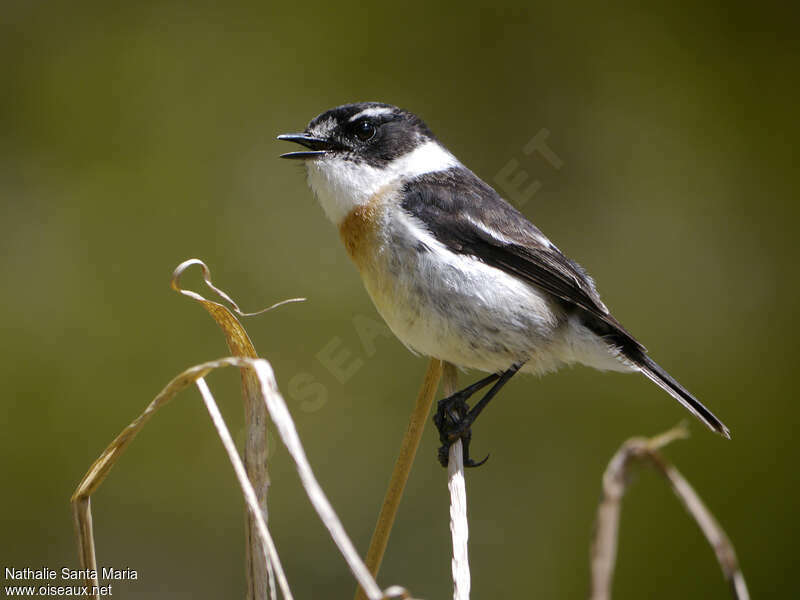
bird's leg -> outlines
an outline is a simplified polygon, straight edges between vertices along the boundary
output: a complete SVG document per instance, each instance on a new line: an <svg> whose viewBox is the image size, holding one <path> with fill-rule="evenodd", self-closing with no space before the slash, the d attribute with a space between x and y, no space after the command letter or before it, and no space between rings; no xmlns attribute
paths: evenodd
<svg viewBox="0 0 800 600"><path fill-rule="evenodd" d="M505 384L521 368L522 362L514 365L500 374L493 374L450 396L439 401L434 420L440 435L441 446L438 452L439 462L446 467L449 460L449 447L458 439L462 439L464 463L466 467L478 467L487 460L488 456L477 463L469 457L469 446L471 439L471 426L482 411ZM466 402L469 397L492 382L495 383L471 410Z"/></svg>
<svg viewBox="0 0 800 600"><path fill-rule="evenodd" d="M488 376L471 385L440 400L437 405L437 411L433 418L435 424L440 434L440 439L444 444L451 430L457 429L459 425L469 413L469 407L466 400L481 389L500 378L500 374L495 373ZM460 437L460 432L449 442L452 443ZM447 456L445 451L445 461Z"/></svg>

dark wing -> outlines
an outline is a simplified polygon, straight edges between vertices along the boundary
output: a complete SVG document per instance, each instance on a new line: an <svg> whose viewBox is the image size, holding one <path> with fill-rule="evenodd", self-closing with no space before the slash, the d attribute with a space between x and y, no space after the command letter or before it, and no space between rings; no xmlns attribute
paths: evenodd
<svg viewBox="0 0 800 600"><path fill-rule="evenodd" d="M587 318L587 325L601 335L608 336L615 344L644 352L644 347L612 316L600 299L592 280L580 266L566 257L531 223L517 210L505 201L488 185L466 168L458 167L451 170L424 175L405 183L402 207L410 214L419 219L438 240L453 252L473 256L492 266L537 286L557 297L569 306L580 308Z"/></svg>
<svg viewBox="0 0 800 600"><path fill-rule="evenodd" d="M567 258L532 224L518 211L506 202L489 186L464 167L428 174L408 182L404 187L403 208L422 222L436 239L454 252L473 256L496 268L546 290L567 306L580 312L584 324L614 345L650 379L681 403L711 429L729 438L729 430L718 418L646 354L645 348L611 316L599 297L592 280L580 266Z"/></svg>

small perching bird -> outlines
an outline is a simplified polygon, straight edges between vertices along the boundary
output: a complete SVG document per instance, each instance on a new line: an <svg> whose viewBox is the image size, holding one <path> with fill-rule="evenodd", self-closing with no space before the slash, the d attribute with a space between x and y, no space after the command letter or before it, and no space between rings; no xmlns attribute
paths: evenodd
<svg viewBox="0 0 800 600"><path fill-rule="evenodd" d="M449 445L460 438L464 441L465 465L480 465L469 458L470 426L492 397L518 371L542 374L576 362L596 369L641 373L671 395L711 429L729 438L729 430L705 406L648 356L644 347L608 312L588 274L544 236L541 231L450 153L416 115L391 105L370 102L338 106L314 118L303 133L281 135L278 139L295 142L308 149L281 155L285 158L305 161L309 184L329 219L337 226L347 251L357 267L377 309L395 335L412 351L490 375L441 401L435 418L443 445L438 456L446 465ZM489 391L470 410L465 400L491 383Z"/></svg>

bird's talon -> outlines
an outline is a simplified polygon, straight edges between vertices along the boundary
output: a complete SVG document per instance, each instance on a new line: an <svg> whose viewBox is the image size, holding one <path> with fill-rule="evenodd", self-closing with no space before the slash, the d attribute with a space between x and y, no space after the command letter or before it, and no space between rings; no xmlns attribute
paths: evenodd
<svg viewBox="0 0 800 600"><path fill-rule="evenodd" d="M468 435L462 439L462 451L463 463L465 467L469 468L473 468L478 467L485 463L488 460L489 456L488 454L483 460L477 462L472 459L469 454L469 450L471 439L471 432L468 432Z"/></svg>
<svg viewBox="0 0 800 600"><path fill-rule="evenodd" d="M464 463L465 467L470 468L474 468L479 467L485 463L486 463L489 458L490 454L487 454L485 458L477 462L476 462L470 458L466 457L464 459Z"/></svg>
<svg viewBox="0 0 800 600"><path fill-rule="evenodd" d="M442 444L438 450L438 460L443 467L447 467L449 463L449 449L456 441L461 440L463 445L462 454L465 466L470 468L480 466L487 460L489 456L478 462L469 457L469 447L471 439L471 427L470 409L465 400L460 394L455 394L439 401L436 414L433 419L439 433Z"/></svg>

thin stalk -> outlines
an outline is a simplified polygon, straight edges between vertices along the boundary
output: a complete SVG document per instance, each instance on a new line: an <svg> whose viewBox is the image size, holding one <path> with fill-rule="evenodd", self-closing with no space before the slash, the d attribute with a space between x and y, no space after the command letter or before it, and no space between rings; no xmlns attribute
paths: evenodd
<svg viewBox="0 0 800 600"><path fill-rule="evenodd" d="M443 370L442 362L437 359L431 359L429 364L403 439L398 457L396 461L365 560L366 565L370 572L376 579L387 545L407 480L414 461L425 426L429 416ZM359 586L355 596L355 600L365 600L368 598Z"/></svg>

